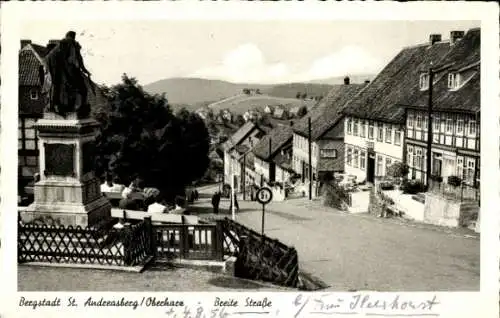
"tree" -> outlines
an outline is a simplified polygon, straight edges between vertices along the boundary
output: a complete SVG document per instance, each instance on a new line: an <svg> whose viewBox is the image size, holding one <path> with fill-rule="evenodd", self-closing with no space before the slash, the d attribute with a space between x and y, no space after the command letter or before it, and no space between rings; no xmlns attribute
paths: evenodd
<svg viewBox="0 0 500 318"><path fill-rule="evenodd" d="M301 99L302 94L300 93L302 92L297 92L296 97L297 99Z"/></svg>
<svg viewBox="0 0 500 318"><path fill-rule="evenodd" d="M245 123L246 122L243 116L244 115L239 114L234 117L234 123L239 127L243 126Z"/></svg>
<svg viewBox="0 0 500 318"><path fill-rule="evenodd" d="M395 178L404 178L408 175L409 171L409 168L407 164L400 162L396 162L388 167L387 175L391 176Z"/></svg>
<svg viewBox="0 0 500 318"><path fill-rule="evenodd" d="M95 112L94 117L100 122L100 129L96 142L96 171L99 175L105 172L110 172L124 183L128 183L138 175L145 181L147 186L156 187L164 193L167 199L173 199L176 194L183 193L185 186L203 175L208 165L208 156L209 140L207 127L199 116L184 109L175 116L172 112L164 95L151 95L145 92L135 79L123 74L122 82L110 88L105 94L110 106L110 110L102 109Z"/></svg>
<svg viewBox="0 0 500 318"><path fill-rule="evenodd" d="M250 94L250 90L247 88L243 88L243 90L242 90L244 94L249 95Z"/></svg>
<svg viewBox="0 0 500 318"><path fill-rule="evenodd" d="M301 97L304 101L307 97L307 93L303 93Z"/></svg>
<svg viewBox="0 0 500 318"><path fill-rule="evenodd" d="M301 106L298 111L297 115L298 117L302 117L306 115L307 115L307 113L308 111L306 106Z"/></svg>
<svg viewBox="0 0 500 318"><path fill-rule="evenodd" d="M255 93L260 95L261 94L262 94L260 90L261 89L256 89Z"/></svg>

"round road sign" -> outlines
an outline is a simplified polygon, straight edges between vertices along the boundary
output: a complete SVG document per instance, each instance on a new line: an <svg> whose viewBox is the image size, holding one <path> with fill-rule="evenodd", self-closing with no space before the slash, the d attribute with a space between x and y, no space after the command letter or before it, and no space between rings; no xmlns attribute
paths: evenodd
<svg viewBox="0 0 500 318"><path fill-rule="evenodd" d="M265 204L269 203L272 199L273 196L272 191L270 188L266 187L263 187L259 189L256 194L257 201L261 203L261 204Z"/></svg>

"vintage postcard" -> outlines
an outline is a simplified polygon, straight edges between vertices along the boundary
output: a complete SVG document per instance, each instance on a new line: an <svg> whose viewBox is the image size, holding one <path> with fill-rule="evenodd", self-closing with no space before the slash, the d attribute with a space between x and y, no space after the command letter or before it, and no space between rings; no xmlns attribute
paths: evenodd
<svg viewBox="0 0 500 318"><path fill-rule="evenodd" d="M332 316L493 317L499 314L499 200L500 161L499 46L498 5L485 3L376 3L282 2L173 2L7 3L1 7L1 280L0 317L44 317L106 315L189 317L307 317Z"/></svg>

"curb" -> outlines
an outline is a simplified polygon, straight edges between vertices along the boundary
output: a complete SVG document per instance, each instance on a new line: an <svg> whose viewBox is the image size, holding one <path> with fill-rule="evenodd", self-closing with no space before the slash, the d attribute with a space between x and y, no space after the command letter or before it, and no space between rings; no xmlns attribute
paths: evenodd
<svg viewBox="0 0 500 318"><path fill-rule="evenodd" d="M86 269L109 270L127 272L138 273L142 273L146 266L154 259L150 255L143 264L135 266L124 266L112 265L90 264L66 263L55 263L35 262L31 262L21 263L18 265L25 266L53 267L56 268L65 268Z"/></svg>
<svg viewBox="0 0 500 318"><path fill-rule="evenodd" d="M327 284L318 277L302 270L300 270L299 273L299 279L301 280L302 284L306 286L309 285L309 287L302 290L310 291L314 292L315 291L326 289L330 287L332 287L331 286Z"/></svg>

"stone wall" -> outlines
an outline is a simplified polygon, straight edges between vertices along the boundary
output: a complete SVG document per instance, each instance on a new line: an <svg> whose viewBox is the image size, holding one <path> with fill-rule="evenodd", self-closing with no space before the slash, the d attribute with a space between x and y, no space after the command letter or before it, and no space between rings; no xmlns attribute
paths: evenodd
<svg viewBox="0 0 500 318"><path fill-rule="evenodd" d="M384 205L383 201L379 197L376 192L376 187L372 187L372 189L370 189L369 198L368 213L377 216L381 216L384 209Z"/></svg>
<svg viewBox="0 0 500 318"><path fill-rule="evenodd" d="M439 195L431 193L426 193L424 213L424 222L442 226L456 227L461 226L469 226L471 223L476 221L479 210L479 206L473 203L463 203L447 199Z"/></svg>

